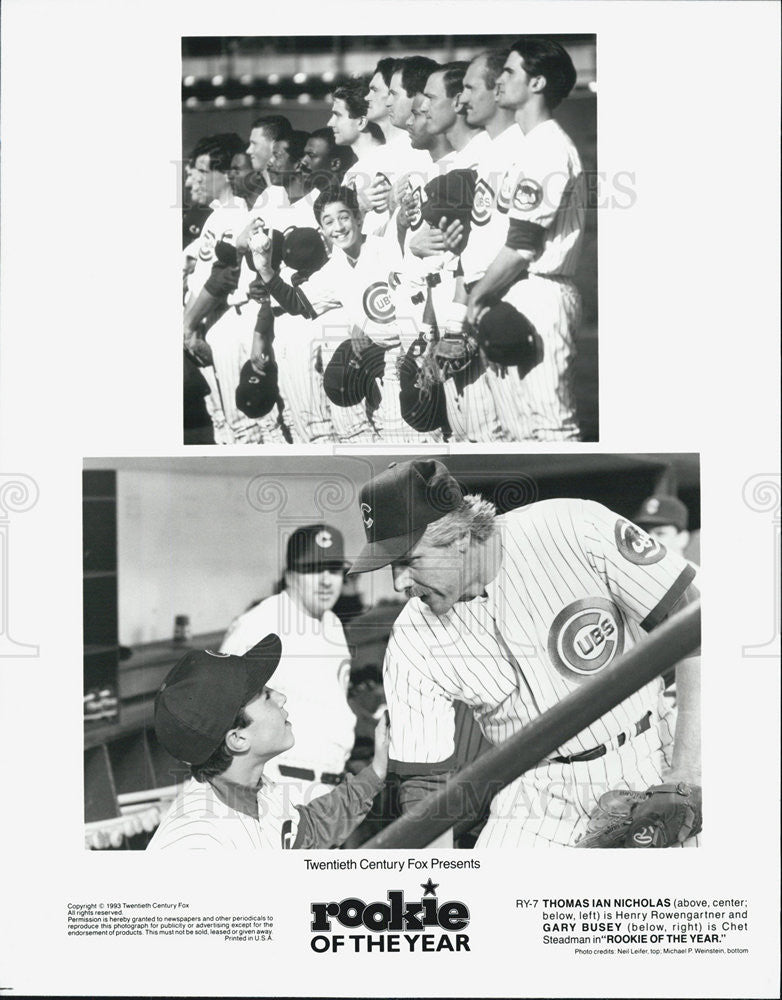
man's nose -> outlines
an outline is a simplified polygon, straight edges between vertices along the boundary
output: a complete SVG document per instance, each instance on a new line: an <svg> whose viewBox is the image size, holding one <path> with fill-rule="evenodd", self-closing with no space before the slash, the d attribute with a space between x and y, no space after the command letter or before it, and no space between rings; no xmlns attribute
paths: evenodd
<svg viewBox="0 0 782 1000"><path fill-rule="evenodd" d="M392 572L394 588L396 592L403 592L412 586L412 578L409 567L403 566L392 566Z"/></svg>

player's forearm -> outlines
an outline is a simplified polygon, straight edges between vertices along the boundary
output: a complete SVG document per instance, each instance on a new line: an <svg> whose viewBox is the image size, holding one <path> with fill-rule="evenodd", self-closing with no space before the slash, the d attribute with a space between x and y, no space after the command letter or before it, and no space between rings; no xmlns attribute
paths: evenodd
<svg viewBox="0 0 782 1000"><path fill-rule="evenodd" d="M359 824L371 807L373 799L383 786L385 780L380 778L372 766L368 766L357 775L347 775L344 781L331 792L299 807L300 819L294 849L326 849L340 846Z"/></svg>
<svg viewBox="0 0 782 1000"><path fill-rule="evenodd" d="M261 275L269 292L280 306L289 314L307 316L307 311L298 294L296 289L284 282L277 272L272 272L268 280L262 273Z"/></svg>
<svg viewBox="0 0 782 1000"><path fill-rule="evenodd" d="M185 309L183 322L186 340L190 337L195 336L203 320L219 305L219 299L203 288L194 299L191 299Z"/></svg>
<svg viewBox="0 0 782 1000"><path fill-rule="evenodd" d="M687 658L676 665L676 690L677 714L671 773L669 777L676 780L682 780L697 784L701 784L700 660L699 656Z"/></svg>
<svg viewBox="0 0 782 1000"><path fill-rule="evenodd" d="M477 303L501 294L521 276L527 269L529 262L520 252L507 247L503 247L484 275L477 283L470 293L470 301Z"/></svg>

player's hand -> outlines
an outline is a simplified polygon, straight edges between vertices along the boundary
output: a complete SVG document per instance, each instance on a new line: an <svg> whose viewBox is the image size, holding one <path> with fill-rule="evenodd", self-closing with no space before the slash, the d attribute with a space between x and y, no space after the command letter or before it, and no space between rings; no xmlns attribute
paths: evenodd
<svg viewBox="0 0 782 1000"><path fill-rule="evenodd" d="M477 329L480 320L489 307L483 302L481 298L475 295L475 289L469 296L467 304L467 314L466 318L468 323L473 329Z"/></svg>
<svg viewBox="0 0 782 1000"><path fill-rule="evenodd" d="M371 766L380 779L385 780L387 774L389 754L390 731L388 711L385 711L379 720L375 729L374 740L374 754Z"/></svg>
<svg viewBox="0 0 782 1000"><path fill-rule="evenodd" d="M418 231L411 237L408 246L412 253L419 258L423 258L441 253L447 249L443 234L439 229L434 229L427 225L422 225Z"/></svg>
<svg viewBox="0 0 782 1000"><path fill-rule="evenodd" d="M193 358L200 367L208 367L213 366L213 356L211 347L203 337L192 331L185 331L184 348Z"/></svg>
<svg viewBox="0 0 782 1000"><path fill-rule="evenodd" d="M447 220L444 216L440 221L439 228L442 233L446 249L455 254L459 254L464 247L465 237L465 228L462 222L457 219L448 224Z"/></svg>
<svg viewBox="0 0 782 1000"><path fill-rule="evenodd" d="M391 186L386 177L378 176L367 190L367 198L373 210L379 213L387 212L390 208Z"/></svg>
<svg viewBox="0 0 782 1000"><path fill-rule="evenodd" d="M400 229L408 229L414 220L415 214L415 200L411 191L406 191L402 196L400 203L400 210L397 216L397 224Z"/></svg>
<svg viewBox="0 0 782 1000"><path fill-rule="evenodd" d="M263 334L256 333L254 337L251 351L249 359L254 370L259 374L264 374L267 367L274 359L274 351L270 340Z"/></svg>

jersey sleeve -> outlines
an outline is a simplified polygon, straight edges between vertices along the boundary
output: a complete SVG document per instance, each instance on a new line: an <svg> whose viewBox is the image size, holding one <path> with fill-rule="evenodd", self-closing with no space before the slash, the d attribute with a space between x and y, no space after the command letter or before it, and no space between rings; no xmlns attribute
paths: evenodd
<svg viewBox="0 0 782 1000"><path fill-rule="evenodd" d="M624 610L647 631L651 631L667 618L696 579L697 570L679 555L670 551L659 541L625 518L592 501L582 501L583 521L580 533L584 551L589 564L606 582L613 596Z"/></svg>
<svg viewBox="0 0 782 1000"><path fill-rule="evenodd" d="M355 829L368 812L375 796L383 786L383 780L379 778L372 767L368 766L356 775L346 775L345 780L332 791L309 802L298 806L299 822L295 840L292 845L294 849L327 849L339 847Z"/></svg>
<svg viewBox="0 0 782 1000"><path fill-rule="evenodd" d="M455 718L453 701L440 685L433 681L426 670L426 649L422 634L411 624L409 616L403 615L394 627L387 649L383 669L383 682L390 719L390 754L389 769L400 776L445 773L455 767Z"/></svg>
<svg viewBox="0 0 782 1000"><path fill-rule="evenodd" d="M511 249L530 251L536 256L542 252L547 233L566 200L571 196L574 181L570 163L563 151L556 147L528 141L521 156L510 172L509 203L508 211L509 221L507 244Z"/></svg>

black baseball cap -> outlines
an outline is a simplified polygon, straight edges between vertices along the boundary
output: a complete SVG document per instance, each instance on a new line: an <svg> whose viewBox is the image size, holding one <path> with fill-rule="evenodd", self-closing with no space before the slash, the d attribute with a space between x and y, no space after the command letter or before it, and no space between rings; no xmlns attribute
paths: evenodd
<svg viewBox="0 0 782 1000"><path fill-rule="evenodd" d="M374 380L383 376L385 370L386 358L384 349L377 344L371 343L362 351L360 356L356 354L352 340L347 339L338 346L328 363L323 373L323 388L328 399L334 406L347 407L359 404L365 398L370 397L375 385Z"/></svg>
<svg viewBox="0 0 782 1000"><path fill-rule="evenodd" d="M330 569L341 570L345 569L344 540L340 531L324 523L300 527L295 530L288 540L286 558L286 569L301 572L317 572Z"/></svg>
<svg viewBox="0 0 782 1000"><path fill-rule="evenodd" d="M507 302L499 302L488 309L480 319L476 333L476 338L486 357L491 362L505 366L519 366L525 375L534 367L538 360L537 335L534 327L526 317Z"/></svg>
<svg viewBox="0 0 782 1000"><path fill-rule="evenodd" d="M286 231L284 241L283 257L284 263L294 271L311 274L319 270L328 258L325 245L319 231L311 227L295 227Z"/></svg>
<svg viewBox="0 0 782 1000"><path fill-rule="evenodd" d="M242 367L238 386L235 391L235 401L237 409L253 420L267 415L273 408L278 399L279 393L277 363L270 360L266 365L263 373L258 373L249 360Z"/></svg>
<svg viewBox="0 0 782 1000"><path fill-rule="evenodd" d="M686 530L688 523L688 509L678 498L668 495L659 495L646 498L632 521L642 527L653 527L667 525L673 525L679 531Z"/></svg>
<svg viewBox="0 0 782 1000"><path fill-rule="evenodd" d="M282 647L280 638L271 632L242 656L216 653L206 650L189 650L168 674L156 696L154 713L156 734L163 747L175 758L191 765L203 764L220 745L240 710L262 690L272 676L280 661Z"/></svg>
<svg viewBox="0 0 782 1000"><path fill-rule="evenodd" d="M401 463L391 463L387 469L364 486L360 494L360 507L366 533L366 544L349 570L349 574L372 571L399 560L417 544L429 524L458 508L462 501L462 490L442 462L432 459L417 459Z"/></svg>
<svg viewBox="0 0 782 1000"><path fill-rule="evenodd" d="M424 220L436 229L442 216L446 217L448 224L458 219L469 231L477 177L476 171L469 169L454 169L431 180L424 188L426 199L421 207Z"/></svg>

